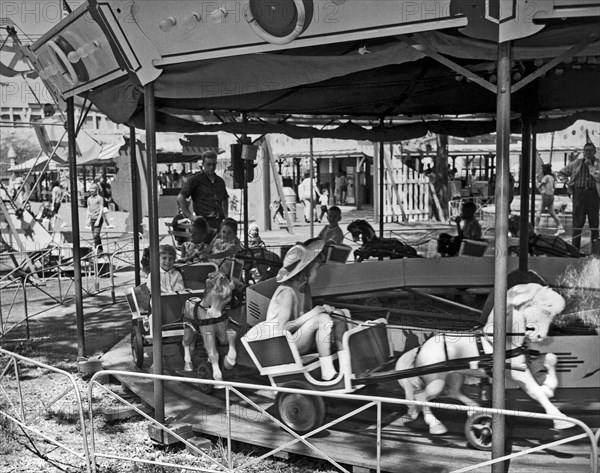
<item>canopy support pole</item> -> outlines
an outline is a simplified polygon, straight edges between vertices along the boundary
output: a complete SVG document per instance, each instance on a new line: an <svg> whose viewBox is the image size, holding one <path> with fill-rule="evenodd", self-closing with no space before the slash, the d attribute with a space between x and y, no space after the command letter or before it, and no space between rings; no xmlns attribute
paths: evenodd
<svg viewBox="0 0 600 473"><path fill-rule="evenodd" d="M150 253L151 295L153 342L153 375L163 375L163 346L160 289L160 269L158 216L158 190L157 185L158 181L156 143L156 125L154 87L154 83L150 82L144 86L144 105L146 136L148 204L149 233ZM154 379L154 419L163 425L165 420L164 407L164 382L160 379Z"/></svg>
<svg viewBox="0 0 600 473"><path fill-rule="evenodd" d="M519 270L526 273L528 269L528 256L529 234L528 228L529 218L529 204L528 200L530 179L531 160L531 140L532 120L530 115L522 114L522 147L519 184L520 184L520 211L519 222L520 226L519 239ZM533 191L531 195L536 195Z"/></svg>
<svg viewBox="0 0 600 473"><path fill-rule="evenodd" d="M137 158L137 145L135 127L130 127L130 166L131 180L132 202L132 207L131 212L133 223L134 266L135 282L136 286L140 285L141 281L140 274L140 257L139 253L140 249L139 238L140 217L139 212L139 196Z"/></svg>
<svg viewBox="0 0 600 473"><path fill-rule="evenodd" d="M311 195L310 202L310 238L314 238L314 213L315 205L314 198L315 194L314 183L315 176L314 175L314 156L313 139L312 136L309 140L310 152L310 195Z"/></svg>
<svg viewBox="0 0 600 473"><path fill-rule="evenodd" d="M82 275L79 226L78 191L76 153L75 105L73 97L66 98L67 107L68 158L69 162L70 180L72 236L74 275ZM76 326L77 334L78 356L82 358L86 356L83 308L82 282L80 277L75 277Z"/></svg>
<svg viewBox="0 0 600 473"><path fill-rule="evenodd" d="M537 167L538 156L537 149L537 134L533 130L532 126L531 139L531 157L532 155L531 164L531 193L530 197L531 201L530 208L530 222L533 226L535 225L536 199L537 173L538 172ZM549 162L551 163L551 159Z"/></svg>
<svg viewBox="0 0 600 473"><path fill-rule="evenodd" d="M380 238L384 238L384 211L385 207L384 198L385 176L385 170L384 143L383 138L379 143L379 200L380 204L379 211L379 234ZM383 131L384 125L384 120L382 117L380 120L380 126Z"/></svg>
<svg viewBox="0 0 600 473"><path fill-rule="evenodd" d="M496 258L494 273L494 311L497 315L494 319L493 329L495 346L504 348L506 341L506 316L507 271L508 261L507 257L508 239L508 195L509 173L510 137L511 74L511 42L503 42L498 45L497 74L498 81L496 130L497 136L496 152L497 156L497 175L495 191L496 212L495 217ZM505 408L505 350L501 348L493 351L493 376L492 391L493 407L500 409ZM493 414L492 448L492 458L497 458L505 455L505 425L504 416L499 414ZM505 467L503 462L492 465L492 473L504 473Z"/></svg>

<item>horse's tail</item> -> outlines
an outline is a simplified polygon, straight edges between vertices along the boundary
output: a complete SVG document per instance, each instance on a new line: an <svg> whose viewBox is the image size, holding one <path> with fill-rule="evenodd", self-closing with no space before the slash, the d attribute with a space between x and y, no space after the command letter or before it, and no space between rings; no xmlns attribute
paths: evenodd
<svg viewBox="0 0 600 473"><path fill-rule="evenodd" d="M400 378L398 381L405 392L405 399L410 400L414 400L414 392L424 390L424 383L420 377L411 377L409 378ZM407 351L397 360L395 369L398 372L408 369L416 367L416 360L420 347L416 347Z"/></svg>

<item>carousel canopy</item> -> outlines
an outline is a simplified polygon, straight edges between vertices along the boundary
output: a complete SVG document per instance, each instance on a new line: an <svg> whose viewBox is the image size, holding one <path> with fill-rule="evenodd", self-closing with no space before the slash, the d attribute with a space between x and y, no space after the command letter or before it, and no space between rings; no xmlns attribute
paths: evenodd
<svg viewBox="0 0 600 473"><path fill-rule="evenodd" d="M495 80L497 42L468 38L456 29L385 38L207 60L165 66L155 82L158 130L194 133L221 131L255 133L276 132L296 138L323 137L342 139L381 141L397 141L422 136L429 131L457 136L472 136L495 131L496 94L471 80L477 76L493 84ZM537 34L513 42L513 84L547 66L535 79L512 94L513 130L520 131L520 114L540 117L534 131L545 132L564 129L578 119L600 121L600 47L597 18L570 18L547 26ZM144 128L143 111L143 89L128 78L122 78L95 89L87 97L114 121ZM263 123L225 123L217 125L202 125L184 118L205 110L245 113L262 117ZM280 118L286 114L347 118L351 121L322 129L290 125ZM401 117L404 122L382 127L377 120ZM351 120L365 117L375 121L374 126L359 126ZM442 64L439 59L451 61L457 68ZM565 59L554 64L549 63L562 55Z"/></svg>

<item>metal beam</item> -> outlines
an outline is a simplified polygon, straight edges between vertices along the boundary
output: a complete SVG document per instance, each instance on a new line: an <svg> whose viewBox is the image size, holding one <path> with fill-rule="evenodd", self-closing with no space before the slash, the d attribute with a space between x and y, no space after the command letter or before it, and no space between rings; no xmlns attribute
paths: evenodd
<svg viewBox="0 0 600 473"><path fill-rule="evenodd" d="M520 212L519 221L520 225L519 240L519 270L525 272L528 270L528 254L529 234L528 229L529 215L529 204L528 200L530 179L531 155L531 141L532 121L530 116L526 115L522 115L522 148L520 168L520 177L519 181L520 187Z"/></svg>
<svg viewBox="0 0 600 473"><path fill-rule="evenodd" d="M511 60L511 42L503 42L498 45L497 75L498 79L497 110L497 175L495 193L496 210L495 217L496 258L494 272L494 314L494 342L497 347L504 347L506 342L506 301L507 285L508 211L509 162L510 150ZM493 375L492 398L494 408L504 409L505 405L505 349L499 349L493 351ZM503 415L493 414L492 448L492 458L497 458L505 455L505 421ZM492 473L504 473L505 468L502 462L492 465Z"/></svg>
<svg viewBox="0 0 600 473"><path fill-rule="evenodd" d="M410 38L403 36L397 36L400 40L411 46L418 51L442 64L467 78L477 84L495 94L497 93L497 86L479 76L468 69L460 65L435 51L426 45L426 41L419 33L412 36L421 42L420 43Z"/></svg>
<svg viewBox="0 0 600 473"><path fill-rule="evenodd" d="M587 39L567 50L558 56L542 66L534 72L525 77L511 87L511 93L515 92L542 76L562 62L574 56L588 47L593 42L599 38L598 34L592 34Z"/></svg>
<svg viewBox="0 0 600 473"><path fill-rule="evenodd" d="M155 83L151 82L144 86L144 105L146 136L147 178L148 198L149 202L148 209L149 229L151 280L151 295L153 342L153 374L163 375L163 347L160 287L159 234L158 224L159 220L158 207L158 184L156 145L156 126L154 88ZM155 420L163 425L165 420L164 407L164 382L160 379L154 379L154 400Z"/></svg>
<svg viewBox="0 0 600 473"><path fill-rule="evenodd" d="M78 348L78 357L86 357L83 307L82 283L81 278L81 254L80 247L78 197L78 179L76 157L77 150L76 146L75 109L73 97L66 99L67 107L68 158L69 159L71 212L72 230L73 259L75 279L75 296L76 324Z"/></svg>
<svg viewBox="0 0 600 473"><path fill-rule="evenodd" d="M135 285L137 286L141 284L140 273L140 257L139 253L140 249L139 240L139 232L141 220L139 211L140 207L140 201L138 181L137 150L137 144L135 127L130 127L130 166L131 180L132 206L131 211L134 243L134 269Z"/></svg>

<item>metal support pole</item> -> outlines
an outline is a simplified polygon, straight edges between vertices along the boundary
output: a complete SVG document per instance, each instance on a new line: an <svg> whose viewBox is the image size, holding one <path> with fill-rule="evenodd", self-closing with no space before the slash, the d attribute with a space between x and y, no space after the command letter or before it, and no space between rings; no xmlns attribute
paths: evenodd
<svg viewBox="0 0 600 473"><path fill-rule="evenodd" d="M528 254L529 234L528 230L529 216L529 204L528 200L530 179L531 179L530 172L532 158L531 155L531 136L532 122L529 116L522 115L522 150L520 168L520 177L519 181L520 187L520 213L519 220L520 224L519 243L519 270L525 272L528 270Z"/></svg>
<svg viewBox="0 0 600 473"><path fill-rule="evenodd" d="M311 194L310 203L310 238L314 238L314 197L315 193L314 186L314 165L313 158L314 160L313 153L314 153L313 146L313 138L310 138L310 143L309 141L310 147L310 196Z"/></svg>
<svg viewBox="0 0 600 473"><path fill-rule="evenodd" d="M163 375L163 356L161 307L160 292L159 231L158 224L159 220L158 209L158 176L157 171L155 105L154 94L154 82L144 86L144 105L146 136L147 171L147 182L149 203L148 207L151 279L151 297L153 340L153 374ZM164 410L164 380L154 379L154 398L155 420L163 424L165 419Z"/></svg>
<svg viewBox="0 0 600 473"><path fill-rule="evenodd" d="M76 153L76 143L75 112L74 99L71 97L66 100L67 104L67 119L68 149L70 180L71 208L72 234L73 256L75 280L75 297L76 323L78 350L78 357L86 357L83 305L81 270L81 257L79 227L78 192Z"/></svg>
<svg viewBox="0 0 600 473"><path fill-rule="evenodd" d="M132 207L131 212L132 218L134 246L134 265L135 285L137 286L141 284L140 269L140 257L139 253L140 249L139 235L140 221L139 208L140 210L139 201L138 171L137 160L137 145L135 127L130 127L130 164L131 180L132 202Z"/></svg>
<svg viewBox="0 0 600 473"><path fill-rule="evenodd" d="M384 210L385 206L384 201L385 173L384 166L385 168L384 146L384 142L380 140L379 147L379 203L380 201L379 210L379 235L382 239L384 236ZM384 123L381 118L380 125L383 130Z"/></svg>
<svg viewBox="0 0 600 473"><path fill-rule="evenodd" d="M494 288L494 344L498 347L504 347L506 340L506 303L507 281L508 215L509 159L510 147L511 61L511 42L503 42L498 45L497 76L498 80L497 107L497 142L496 151L497 155L495 199L496 204L495 225L496 251L495 255ZM502 348L493 352L493 407L503 409L505 405L505 352ZM505 425L504 416L494 413L493 418L492 449L492 458L497 458L505 454ZM504 463L497 463L492 466L492 473L504 473Z"/></svg>
<svg viewBox="0 0 600 473"><path fill-rule="evenodd" d="M262 181L262 194L264 198L263 205L264 222L261 227L268 231L272 230L272 219L270 215L271 189L271 184L270 159L269 153L263 151L261 165L262 173L261 171ZM263 150L265 149L263 144Z"/></svg>
<svg viewBox="0 0 600 473"><path fill-rule="evenodd" d="M532 158L531 163L531 192L530 199L531 197L530 214L530 222L534 227L535 223L536 201L537 173L537 134L532 131L531 138L531 154Z"/></svg>

